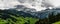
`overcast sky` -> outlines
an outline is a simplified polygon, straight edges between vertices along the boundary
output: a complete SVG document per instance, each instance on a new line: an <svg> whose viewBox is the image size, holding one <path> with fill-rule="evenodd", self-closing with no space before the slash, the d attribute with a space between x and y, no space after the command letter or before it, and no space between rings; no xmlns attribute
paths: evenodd
<svg viewBox="0 0 60 24"><path fill-rule="evenodd" d="M51 10L53 8L51 7L56 7L60 6L60 0L0 0L0 9L4 10L5 9L16 8L13 6L19 5L23 5L28 8L33 8L37 10L38 11L45 10L48 6Z"/></svg>

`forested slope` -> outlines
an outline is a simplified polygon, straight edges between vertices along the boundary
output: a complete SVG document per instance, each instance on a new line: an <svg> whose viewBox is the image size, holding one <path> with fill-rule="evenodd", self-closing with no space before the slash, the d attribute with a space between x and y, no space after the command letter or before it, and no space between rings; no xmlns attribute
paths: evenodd
<svg viewBox="0 0 60 24"><path fill-rule="evenodd" d="M20 12L17 11L14 11L14 10L11 11L11 10L0 10L0 24L35 24L36 21L38 21L38 19L34 17L31 17L32 15L23 12L21 11ZM24 13L23 15L22 13ZM25 16L24 15L25 14ZM20 13L21 12L21 13Z"/></svg>

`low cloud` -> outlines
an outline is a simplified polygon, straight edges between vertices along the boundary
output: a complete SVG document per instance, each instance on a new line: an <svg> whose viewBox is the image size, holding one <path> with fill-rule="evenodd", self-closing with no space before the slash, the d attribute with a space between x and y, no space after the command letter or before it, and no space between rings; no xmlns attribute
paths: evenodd
<svg viewBox="0 0 60 24"><path fill-rule="evenodd" d="M4 9L17 8L15 7L16 5L23 5L28 8L27 8L36 9L36 11L41 11L41 10L44 10L48 8L51 8L55 6L55 3L57 3L54 1L54 3L52 3L53 2L53 0L0 0L0 9L3 9L4 10ZM58 1L60 1L58 0ZM56 5L58 5L56 4ZM57 0L56 0L57 1ZM53 4L54 4L54 5Z"/></svg>

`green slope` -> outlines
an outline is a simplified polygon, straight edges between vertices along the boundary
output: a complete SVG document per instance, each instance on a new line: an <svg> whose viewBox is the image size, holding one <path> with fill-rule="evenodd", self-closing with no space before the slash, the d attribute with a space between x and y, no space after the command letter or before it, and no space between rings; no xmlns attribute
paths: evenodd
<svg viewBox="0 0 60 24"><path fill-rule="evenodd" d="M0 11L0 24L35 24L36 20L37 21L39 20L37 18L27 17L23 17L22 15L18 14L14 14L9 12L8 14L8 12Z"/></svg>
<svg viewBox="0 0 60 24"><path fill-rule="evenodd" d="M12 18L2 19L2 18L0 18L0 24L35 24L36 21L38 21L38 19L37 18L32 18L32 17L26 17L25 18L21 16L20 17L15 17L14 15L10 15L11 17L14 18L14 19L11 19ZM14 20L15 19L15 20Z"/></svg>
<svg viewBox="0 0 60 24"><path fill-rule="evenodd" d="M51 24L60 24L60 21L56 22Z"/></svg>

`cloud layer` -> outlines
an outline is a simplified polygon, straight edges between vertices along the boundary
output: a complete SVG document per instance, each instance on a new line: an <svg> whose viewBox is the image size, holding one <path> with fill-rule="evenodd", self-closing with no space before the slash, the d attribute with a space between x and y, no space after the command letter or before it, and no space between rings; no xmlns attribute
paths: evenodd
<svg viewBox="0 0 60 24"><path fill-rule="evenodd" d="M44 10L48 8L52 9L52 7L56 7L60 5L60 2L59 4L60 0L0 0L0 9L4 10L5 9L16 8L15 6L18 5L23 5L28 8L33 8L37 10L38 11Z"/></svg>

